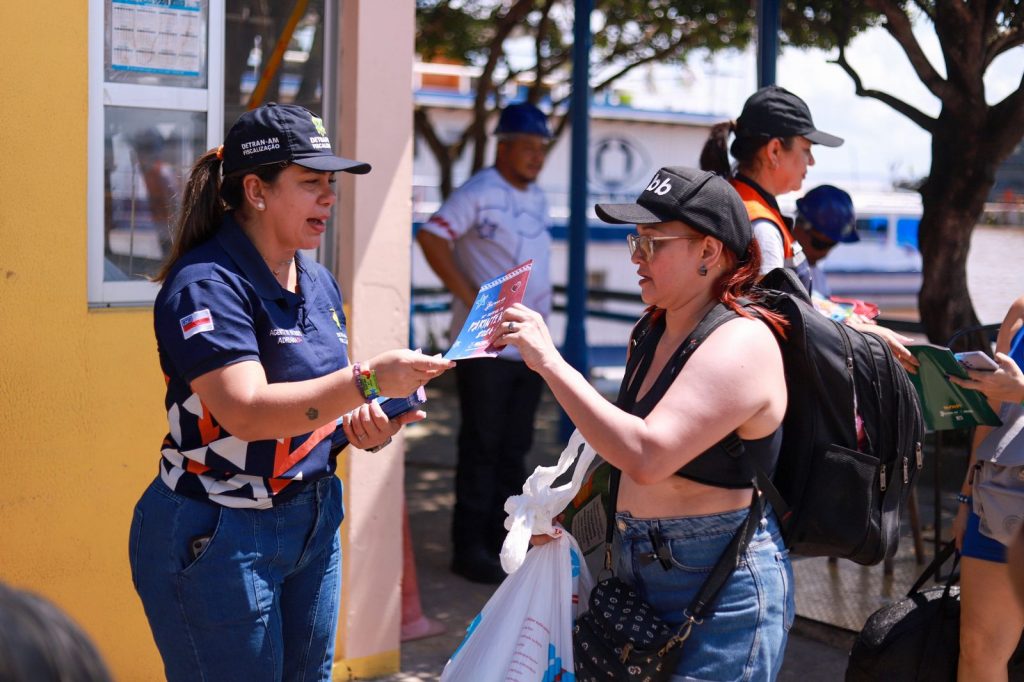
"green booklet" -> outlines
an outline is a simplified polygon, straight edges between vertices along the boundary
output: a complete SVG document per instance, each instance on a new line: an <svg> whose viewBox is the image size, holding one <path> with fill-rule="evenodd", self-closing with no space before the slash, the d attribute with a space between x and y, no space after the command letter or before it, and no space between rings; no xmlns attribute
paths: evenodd
<svg viewBox="0 0 1024 682"><path fill-rule="evenodd" d="M948 348L927 344L907 346L919 362L918 372L910 377L918 393L926 426L931 430L963 429L978 425L1000 426L1001 422L997 414L991 409L985 396L977 391L960 387L948 380L947 376L967 377L966 371Z"/></svg>

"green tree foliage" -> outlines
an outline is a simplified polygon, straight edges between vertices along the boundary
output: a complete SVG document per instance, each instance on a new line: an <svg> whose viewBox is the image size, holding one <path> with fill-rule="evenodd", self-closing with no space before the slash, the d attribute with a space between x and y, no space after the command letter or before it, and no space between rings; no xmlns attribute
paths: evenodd
<svg viewBox="0 0 1024 682"><path fill-rule="evenodd" d="M528 98L535 102L551 90L562 94L571 75L573 0L419 0L417 4L417 51L424 61L443 59L478 66L483 70L477 81L472 121L454 141L441 141L431 122L428 107L416 107L415 128L440 164L442 193L446 196L452 190L451 164L471 146L474 171L483 166L488 118L502 105L501 94L507 84L526 75L511 66L505 52L507 39L527 37L532 43L534 58L528 73L532 83ZM681 62L694 50L714 51L745 48L753 38L755 17L751 0L596 0L594 4L594 30L591 56L592 90L598 94L630 71L644 64ZM782 16L782 39L785 44L830 48L878 21L878 15L859 4L831 0L818 3L786 3ZM563 117L556 125L556 135L562 132L568 117ZM842 17L842 31L836 29L836 17Z"/></svg>
<svg viewBox="0 0 1024 682"><path fill-rule="evenodd" d="M929 175L920 188L924 208L918 233L923 262L923 283L918 302L922 321L931 341L944 342L955 331L978 323L967 289L966 264L971 235L982 214L985 201L993 185L997 169L1024 137L1024 18L1024 0L916 0L907 3L894 0L865 0L864 5L882 17L881 24L898 44L920 80L940 103L939 115L932 117L891 92L900 90L901 83L888 84L888 90L868 88L845 54L846 41L839 41L836 62L852 79L857 94L884 102L932 135L932 156ZM984 78L986 71L996 58L1012 50L1022 78L1019 87L1000 101L989 105ZM912 30L916 19L933 27L942 52L943 64L931 64ZM840 17L831 20L836 35L844 35L845 25ZM985 341L975 338L979 347Z"/></svg>

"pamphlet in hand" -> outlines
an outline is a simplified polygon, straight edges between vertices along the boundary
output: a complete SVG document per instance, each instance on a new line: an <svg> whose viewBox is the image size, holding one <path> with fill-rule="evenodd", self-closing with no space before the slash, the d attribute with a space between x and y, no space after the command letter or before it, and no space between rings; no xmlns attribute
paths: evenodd
<svg viewBox="0 0 1024 682"><path fill-rule="evenodd" d="M960 387L948 380L947 376L968 377L965 368L948 348L927 344L907 346L920 363L917 373L909 375L919 395L926 426L932 430L962 429L978 425L1000 426L1001 422L997 414L991 409L985 396L977 391Z"/></svg>
<svg viewBox="0 0 1024 682"><path fill-rule="evenodd" d="M500 320L503 312L514 304L523 300L533 261L529 260L506 273L483 284L480 288L470 312L458 336L448 352L444 355L445 359L454 360L497 356L502 349L494 346L493 342L499 331Z"/></svg>
<svg viewBox="0 0 1024 682"><path fill-rule="evenodd" d="M377 399L388 420L394 419L402 414L421 407L428 400L423 386L420 386L415 392L403 398L387 398ZM331 453L336 454L350 443L341 425L343 417L339 417L336 423L336 428L332 435Z"/></svg>

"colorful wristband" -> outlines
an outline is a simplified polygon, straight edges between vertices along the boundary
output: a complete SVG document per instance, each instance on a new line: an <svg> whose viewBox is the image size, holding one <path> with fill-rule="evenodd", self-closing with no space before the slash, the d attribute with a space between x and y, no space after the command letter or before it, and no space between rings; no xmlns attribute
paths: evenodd
<svg viewBox="0 0 1024 682"><path fill-rule="evenodd" d="M973 501L972 497L959 492L956 496L956 501L961 504L971 505Z"/></svg>
<svg viewBox="0 0 1024 682"><path fill-rule="evenodd" d="M377 382L375 370L362 371L358 362L353 364L353 374L357 387L367 404L375 400L381 395L378 383Z"/></svg>

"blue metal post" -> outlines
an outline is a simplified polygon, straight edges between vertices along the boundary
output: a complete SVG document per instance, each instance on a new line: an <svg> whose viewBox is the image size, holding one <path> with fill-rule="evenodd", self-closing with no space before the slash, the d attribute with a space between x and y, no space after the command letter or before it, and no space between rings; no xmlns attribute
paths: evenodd
<svg viewBox="0 0 1024 682"><path fill-rule="evenodd" d="M779 50L779 24L780 5L779 0L758 0L757 16L758 20L757 47L757 78L758 88L776 84L776 63Z"/></svg>
<svg viewBox="0 0 1024 682"><path fill-rule="evenodd" d="M571 109L571 164L568 242L569 262L568 267L566 327L563 355L570 364L587 377L589 369L588 350L585 328L587 287L586 281L587 217L588 182L587 175L589 140L589 109L591 94L589 79L589 59L592 39L590 29L593 0L573 0L575 9ZM564 440L571 434L571 424L563 414L561 431Z"/></svg>

